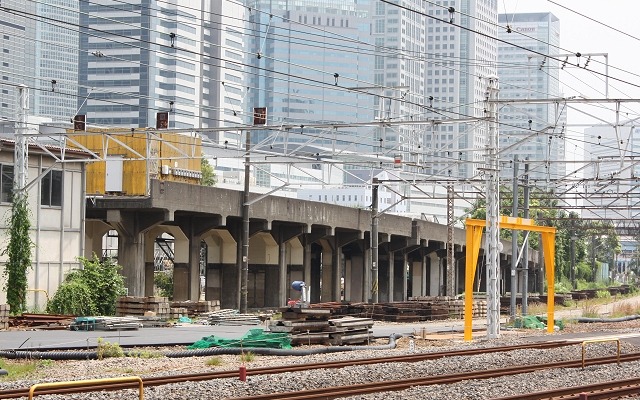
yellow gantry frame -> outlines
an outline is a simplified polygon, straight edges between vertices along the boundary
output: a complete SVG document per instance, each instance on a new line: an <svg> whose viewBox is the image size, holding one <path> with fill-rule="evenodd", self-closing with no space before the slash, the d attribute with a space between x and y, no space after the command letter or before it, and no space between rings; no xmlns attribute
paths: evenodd
<svg viewBox="0 0 640 400"><path fill-rule="evenodd" d="M547 331L554 332L554 281L555 239L556 227L551 227L534 225L533 220L520 218L501 216L499 222L499 228L540 232L542 233L543 250L545 265L545 272L547 283L547 316L548 320ZM486 225L486 220L470 219L466 219L466 253L465 276L465 311L464 340L468 341L472 340L473 297L473 287L483 230Z"/></svg>

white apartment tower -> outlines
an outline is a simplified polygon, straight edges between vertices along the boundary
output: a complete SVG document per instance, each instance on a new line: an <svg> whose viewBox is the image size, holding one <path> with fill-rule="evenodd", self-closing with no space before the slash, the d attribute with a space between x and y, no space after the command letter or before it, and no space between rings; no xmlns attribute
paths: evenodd
<svg viewBox="0 0 640 400"><path fill-rule="evenodd" d="M424 119L425 74L425 58L421 56L426 51L426 7L423 3L410 0L401 0L393 5L378 1L373 2L372 19L372 35L375 46L374 75L375 91L382 96L374 98L376 119L398 121L406 120L410 124L376 129L376 138L389 148L394 148L393 153L401 155L404 162L417 163L424 139L421 129L409 122Z"/></svg>
<svg viewBox="0 0 640 400"><path fill-rule="evenodd" d="M489 78L496 76L497 48L495 38L497 34L497 0L442 0L427 3L427 31L425 104L429 107L428 117L438 120L468 118L484 119L486 110L485 97ZM478 168L483 166L487 125L482 122L464 124L435 124L425 130L425 149L424 153L425 171L433 174L449 176L456 178L466 178L474 176Z"/></svg>
<svg viewBox="0 0 640 400"><path fill-rule="evenodd" d="M509 26L510 32L505 29L499 29L498 37L506 42L499 42L498 51L498 74L500 82L500 97L504 99L540 99L560 97L558 50L560 37L560 20L550 12L539 13L501 14L499 18L500 25L504 27ZM531 160L529 178L548 181L564 176L565 167L557 161L563 161L565 149L564 130L567 110L551 103L505 105L499 111L500 127L500 148L511 148L500 157L511 160L516 157L520 160ZM504 169L503 176L512 176L512 169ZM530 135L535 131L540 131L540 135ZM539 54L554 56L546 57Z"/></svg>
<svg viewBox="0 0 640 400"><path fill-rule="evenodd" d="M228 126L234 126L244 123L250 123L251 119L244 111L244 100L248 90L246 81L245 64L247 60L246 23L248 9L238 2L226 0L212 2L202 1L203 37L201 43L201 52L204 56L200 83L202 87L202 106L200 110L201 128ZM208 133L209 139L221 144L226 142L231 146L238 145L240 141L239 132L235 131Z"/></svg>

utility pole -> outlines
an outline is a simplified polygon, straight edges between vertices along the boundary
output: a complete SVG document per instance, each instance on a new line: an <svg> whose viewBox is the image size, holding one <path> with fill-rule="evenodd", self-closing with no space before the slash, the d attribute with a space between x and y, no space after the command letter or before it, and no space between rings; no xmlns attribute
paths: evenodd
<svg viewBox="0 0 640 400"><path fill-rule="evenodd" d="M447 289L446 296L455 296L455 278L456 274L455 267L454 240L454 189L452 183L448 183L447 186Z"/></svg>
<svg viewBox="0 0 640 400"><path fill-rule="evenodd" d="M510 293L510 319L515 321L517 304L517 274L518 252L518 238L519 234L518 230L512 229L512 250L510 278L510 284L511 288ZM513 191L512 214L514 218L518 216L518 180L517 182L518 174L518 160L517 156L514 156L513 165Z"/></svg>
<svg viewBox="0 0 640 400"><path fill-rule="evenodd" d="M25 189L28 178L28 163L27 128L29 105L29 88L25 85L20 84L18 88L18 108L19 116L16 128L14 157L15 163L14 194L18 199L26 197Z"/></svg>
<svg viewBox="0 0 640 400"><path fill-rule="evenodd" d="M528 312L528 239L529 235L525 235L522 253L523 251L522 286L522 315L526 316ZM524 178L523 209L523 218L528 219L529 217L529 198L530 194L529 189L529 178L528 174L529 168L529 164L525 162L524 171Z"/></svg>
<svg viewBox="0 0 640 400"><path fill-rule="evenodd" d="M246 131L245 150L244 192L243 194L242 217L242 257L240 265L240 300L239 309L240 313L247 313L248 293L248 267L249 245L249 232L250 228L249 209L250 172L250 158L251 136L250 131Z"/></svg>
<svg viewBox="0 0 640 400"><path fill-rule="evenodd" d="M576 238L574 228L572 222L572 228L570 240L571 240L570 245L571 268L570 273L570 277L572 288L572 290L576 290L575 264L575 242Z"/></svg>
<svg viewBox="0 0 640 400"><path fill-rule="evenodd" d="M486 221L486 252L487 318L487 338L498 338L500 333L500 301L498 288L499 228L498 224L499 218L499 168L498 155L497 102L499 89L497 76L493 76L488 79L485 108L488 113L487 124L486 186L486 200L487 204Z"/></svg>
<svg viewBox="0 0 640 400"><path fill-rule="evenodd" d="M376 303L379 301L378 280L378 212L378 195L379 183L378 179L374 177L372 180L372 208L371 239L371 273L372 277L370 298L372 303Z"/></svg>

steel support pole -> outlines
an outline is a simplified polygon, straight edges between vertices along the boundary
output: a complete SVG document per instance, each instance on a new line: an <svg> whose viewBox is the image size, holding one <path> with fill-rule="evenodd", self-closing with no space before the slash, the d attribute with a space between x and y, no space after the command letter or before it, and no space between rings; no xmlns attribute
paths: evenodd
<svg viewBox="0 0 640 400"><path fill-rule="evenodd" d="M517 281L518 245L519 230L512 229L512 255L511 260L510 283L510 316L511 320L515 320L517 309ZM513 189L512 216L517 218L518 214L518 180L517 182L518 174L518 160L517 156L514 156L513 165Z"/></svg>
<svg viewBox="0 0 640 400"><path fill-rule="evenodd" d="M528 315L528 259L529 255L528 248L528 235L526 235L524 240L523 249L522 266L523 264L522 273L522 315L524 316ZM524 177L523 210L523 218L528 219L529 217L529 195L530 197L528 172L529 170L529 164L525 162L524 171Z"/></svg>
<svg viewBox="0 0 640 400"><path fill-rule="evenodd" d="M16 128L14 158L15 165L14 186L14 194L18 199L26 197L25 190L28 178L28 164L27 129L29 106L29 88L24 85L19 85L18 90L18 111L19 113L18 120L15 126Z"/></svg>
<svg viewBox="0 0 640 400"><path fill-rule="evenodd" d="M455 281L456 273L454 247L454 212L453 208L454 204L454 193L453 184L449 183L447 186L447 248L446 285L446 296L455 296Z"/></svg>
<svg viewBox="0 0 640 400"><path fill-rule="evenodd" d="M500 333L500 303L498 282L499 278L499 228L498 224L499 218L499 167L498 152L497 105L495 101L498 97L498 79L495 75L488 79L486 110L488 111L487 128L486 181L487 190L486 197L487 204L486 221L486 234L487 308L487 338L498 338Z"/></svg>
<svg viewBox="0 0 640 400"><path fill-rule="evenodd" d="M371 238L371 293L370 297L372 303L376 303L379 301L378 278L378 247L379 243L378 232L378 194L379 184L378 179L374 177L372 181L372 215Z"/></svg>
<svg viewBox="0 0 640 400"><path fill-rule="evenodd" d="M242 258L241 258L239 275L240 283L240 296L239 307L240 313L247 313L248 291L248 267L249 245L249 232L250 228L249 209L250 170L250 158L251 136L250 131L246 131L245 150L244 193L243 193L242 216Z"/></svg>

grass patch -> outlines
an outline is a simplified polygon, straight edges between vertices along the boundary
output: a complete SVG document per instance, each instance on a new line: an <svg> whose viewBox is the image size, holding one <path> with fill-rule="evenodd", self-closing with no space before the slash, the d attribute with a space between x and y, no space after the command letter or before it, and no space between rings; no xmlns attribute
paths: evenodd
<svg viewBox="0 0 640 400"><path fill-rule="evenodd" d="M243 362L250 362L254 361L256 356L254 353L251 352L241 353L240 360Z"/></svg>
<svg viewBox="0 0 640 400"><path fill-rule="evenodd" d="M154 358L160 358L165 356L161 353L156 351L145 350L139 349L132 349L126 353L127 358L128 357L137 358L149 359Z"/></svg>
<svg viewBox="0 0 640 400"><path fill-rule="evenodd" d="M586 301L583 306L582 309L582 316L584 317L591 318L595 318L600 317L600 315L598 311L598 306L592 302Z"/></svg>
<svg viewBox="0 0 640 400"><path fill-rule="evenodd" d="M97 352L97 356L100 361L105 358L114 357L124 357L124 351L118 343L113 343L106 341L102 338L98 338Z"/></svg>
<svg viewBox="0 0 640 400"><path fill-rule="evenodd" d="M213 357L206 360L205 364L208 366L219 366L223 364L223 360L219 357Z"/></svg>
<svg viewBox="0 0 640 400"><path fill-rule="evenodd" d="M0 381L5 380L15 380L22 379L31 375L41 369L49 367L53 365L55 361L49 360L8 360L0 359L0 369L4 369L8 372L8 376L0 377Z"/></svg>
<svg viewBox="0 0 640 400"><path fill-rule="evenodd" d="M611 316L613 318L629 316L638 314L640 309L640 304L636 303L624 303L620 304L613 305Z"/></svg>

